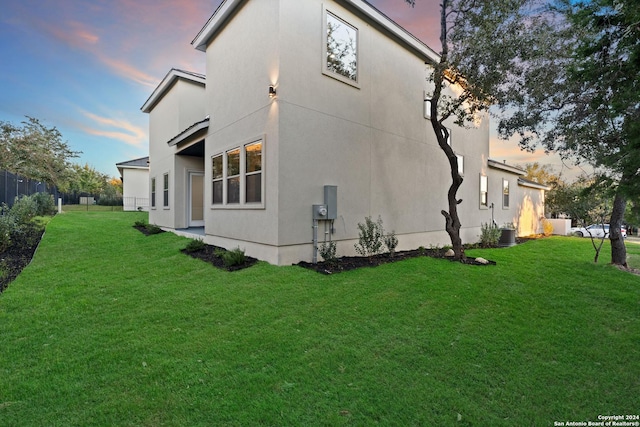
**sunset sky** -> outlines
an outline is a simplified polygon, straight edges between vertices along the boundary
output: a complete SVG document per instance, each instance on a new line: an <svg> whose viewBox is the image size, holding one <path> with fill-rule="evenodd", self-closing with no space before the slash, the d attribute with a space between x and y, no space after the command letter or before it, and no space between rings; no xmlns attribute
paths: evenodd
<svg viewBox="0 0 640 427"><path fill-rule="evenodd" d="M3 0L0 17L0 121L19 123L27 116L37 117L48 127L56 126L73 150L83 153L75 162L89 165L111 176L118 176L116 163L148 155L148 115L141 112L140 108L160 81L172 67L205 74L205 53L196 50L190 43L223 0ZM438 0L418 0L414 9L401 0L368 0L377 8L433 48L438 52ZM558 164L557 160L541 153L533 155L519 151L517 144L492 140L491 158L518 165L533 161Z"/></svg>

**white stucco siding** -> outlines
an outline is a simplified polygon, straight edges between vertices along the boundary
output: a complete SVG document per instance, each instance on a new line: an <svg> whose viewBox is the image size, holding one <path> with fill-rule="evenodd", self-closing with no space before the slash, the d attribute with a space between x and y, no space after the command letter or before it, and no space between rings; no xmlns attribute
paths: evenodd
<svg viewBox="0 0 640 427"><path fill-rule="evenodd" d="M430 122L423 115L423 94L426 87L426 67L423 59L337 2L328 1L298 2L291 0L281 0L288 13L295 15L296 19L281 19L281 68L278 100L282 113L280 133L280 244L308 244L311 233L311 204L322 203L322 185L338 185L338 218L335 222L335 239L358 239L357 223L363 221L365 216L381 216L387 229L395 229L398 234L442 233L445 221L439 211L447 208L447 192L451 179L446 157L437 144ZM322 19L325 8L358 29L359 62L357 88L322 73L323 50ZM465 182L458 195L465 200L459 211L464 227L478 227L478 175L488 153L489 141L488 125L485 121L479 130L453 129L453 147L456 152L465 156Z"/></svg>
<svg viewBox="0 0 640 427"><path fill-rule="evenodd" d="M149 222L163 227L178 228L186 226L185 187L179 187L185 183L185 162L175 155L177 151L176 146L169 146L167 142L193 124L204 119L205 115L205 90L201 85L178 79L155 105L149 114L149 184L148 192L151 200L151 179L155 177L156 185L155 208L150 205ZM169 206L165 207L163 203L163 186L165 173L169 178Z"/></svg>
<svg viewBox="0 0 640 427"><path fill-rule="evenodd" d="M148 168L123 168L122 173L123 171L123 192L124 210L136 210L140 207L147 211L149 207L149 172Z"/></svg>
<svg viewBox="0 0 640 427"><path fill-rule="evenodd" d="M206 50L207 72L207 109L211 118L208 135L205 140L205 230L209 242L223 246L240 247L247 250L247 254L278 263L273 250L263 250L265 246L274 249L278 244L278 182L277 178L279 137L278 132L279 106L268 94L269 85L278 85L278 11L277 2L249 1L244 4L208 45ZM258 207L246 205L236 206L214 206L212 200L212 157L259 139L263 142L264 167L261 174L264 184L263 203Z"/></svg>

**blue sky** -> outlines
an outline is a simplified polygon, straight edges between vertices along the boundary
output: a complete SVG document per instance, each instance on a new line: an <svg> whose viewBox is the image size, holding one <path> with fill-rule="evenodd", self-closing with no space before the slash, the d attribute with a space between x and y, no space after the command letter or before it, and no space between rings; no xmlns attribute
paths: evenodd
<svg viewBox="0 0 640 427"><path fill-rule="evenodd" d="M222 0L3 0L0 16L0 121L21 122L28 115L40 119L45 125L57 127L73 150L83 152L75 162L89 165L110 176L118 176L116 163L148 155L148 116L139 110L153 90L172 67L205 74L205 54L194 49L190 43ZM414 9L399 0L368 0L372 4L433 48L438 48L438 0L418 0ZM514 143L492 142L492 158L515 163L533 161L552 162L552 158L520 152Z"/></svg>

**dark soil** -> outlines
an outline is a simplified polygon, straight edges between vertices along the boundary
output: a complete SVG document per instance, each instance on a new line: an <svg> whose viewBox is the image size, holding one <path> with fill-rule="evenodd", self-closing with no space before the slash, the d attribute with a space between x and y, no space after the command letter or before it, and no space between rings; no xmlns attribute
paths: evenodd
<svg viewBox="0 0 640 427"><path fill-rule="evenodd" d="M452 262L461 262L465 264L482 266L491 265L496 265L495 261L491 261L487 264L483 264L475 261L475 258L467 258L461 261L455 261L451 258L445 257L445 250L441 249L421 249L415 250L396 252L393 257L388 254L382 254L370 257L341 257L332 262L323 261L316 264L305 262L301 262L296 265L316 271L323 274L332 274L356 269L366 267L373 267L407 259L426 256L434 258L438 258Z"/></svg>
<svg viewBox="0 0 640 427"><path fill-rule="evenodd" d="M5 251L0 254L0 293L5 290L8 286L30 262L44 233L44 229L39 228L35 226L30 226L19 232L11 234L11 246Z"/></svg>
<svg viewBox="0 0 640 427"><path fill-rule="evenodd" d="M225 251L225 249L211 245L205 245L202 249L195 251L187 251L185 248L180 251L194 258L202 260L220 269L228 271L238 271L252 266L257 263L257 259L251 257L245 256L245 260L242 264L227 266L222 257L215 253L219 251Z"/></svg>
<svg viewBox="0 0 640 427"><path fill-rule="evenodd" d="M137 225L132 226L142 233L148 236L151 235L162 233L166 232L158 227L153 227Z"/></svg>

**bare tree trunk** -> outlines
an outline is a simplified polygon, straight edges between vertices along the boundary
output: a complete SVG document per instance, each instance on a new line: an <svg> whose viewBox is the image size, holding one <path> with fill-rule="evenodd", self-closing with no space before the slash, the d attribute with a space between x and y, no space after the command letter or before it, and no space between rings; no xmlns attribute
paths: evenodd
<svg viewBox="0 0 640 427"><path fill-rule="evenodd" d="M615 197L610 222L610 232L609 236L611 243L611 260L612 264L619 265L627 267L627 259L626 248L621 231L622 223L626 206L626 198L619 190Z"/></svg>

